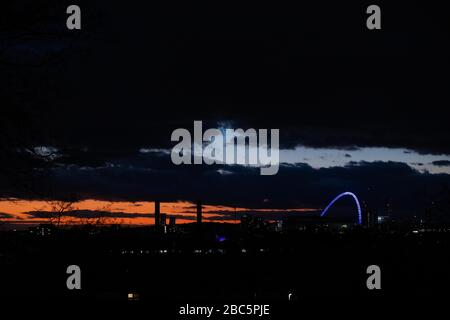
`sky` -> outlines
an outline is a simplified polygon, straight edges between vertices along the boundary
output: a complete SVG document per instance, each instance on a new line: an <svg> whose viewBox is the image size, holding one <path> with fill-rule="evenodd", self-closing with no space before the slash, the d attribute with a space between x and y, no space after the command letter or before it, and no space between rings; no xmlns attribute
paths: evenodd
<svg viewBox="0 0 450 320"><path fill-rule="evenodd" d="M360 148L354 147L346 149L332 148L312 148L299 145L294 148L288 149L277 149L274 151L279 153L279 159L278 163L285 164L297 164L301 163L306 164L315 169L337 167L343 167L352 163L365 162L399 162L404 163L422 173L443 174L450 174L450 156L447 154L426 154L415 151L402 148L368 147L364 147ZM256 155L259 148L249 148L246 146L241 146L236 149L237 156L236 163L248 163L248 153L255 152ZM151 153L163 155L167 155L171 153L172 149L159 149L141 148L140 153ZM226 140L224 144L224 150L227 144L235 142ZM229 171L219 169L224 175ZM204 147L210 143L206 142L203 146Z"/></svg>
<svg viewBox="0 0 450 320"><path fill-rule="evenodd" d="M78 204L72 215L101 215L112 218L105 205L113 207L120 221L140 224L152 219L142 216L152 212L151 203L156 199L175 207L167 211L184 215L179 221L190 217L186 207L199 199L211 208L211 220L230 220L230 208L255 211L273 219L285 212L300 214L309 209L320 210L340 192L353 191L367 206L383 213L388 202L400 218L421 215L432 205L440 215L447 215L445 205L450 183L450 130L448 125L449 49L445 10L423 8L419 3L409 1L408 6L390 3L382 5L383 29L373 33L365 27L365 4L322 2L304 4L302 9L278 6L243 7L238 11L214 4L199 8L189 6L177 8L154 7L149 3L138 5L100 1L81 1L82 30L68 31L65 24L67 1L45 0L46 5L28 1L15 1L4 6L1 14L0 71L0 220L37 221L45 216L45 203L68 199ZM220 164L211 166L176 166L170 161L171 133L176 128L192 129L195 120L202 120L205 128L276 128L280 130L280 169L277 175L262 177L254 167ZM410 20L419 15L420 25Z"/></svg>
<svg viewBox="0 0 450 320"><path fill-rule="evenodd" d="M98 224L103 225L118 224L130 226L145 226L154 224L154 214L155 206L154 202L103 201L90 199L73 202L65 212L59 224L63 226L86 224ZM56 223L57 216L56 210L62 207L59 201L6 199L0 201L0 221L6 222L9 228L13 227L18 228L33 226L40 224ZM238 223L243 215L259 216L271 221L276 218L308 213L317 213L320 208L268 209L255 209L212 205L202 205L202 221L220 223ZM196 205L189 202L162 202L160 208L160 212L170 217L175 217L177 224L192 223L196 221Z"/></svg>

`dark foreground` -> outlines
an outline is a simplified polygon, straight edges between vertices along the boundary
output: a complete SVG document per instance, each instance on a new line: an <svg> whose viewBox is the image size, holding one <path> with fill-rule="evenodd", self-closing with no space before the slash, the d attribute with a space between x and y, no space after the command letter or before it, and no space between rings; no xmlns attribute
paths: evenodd
<svg viewBox="0 0 450 320"><path fill-rule="evenodd" d="M450 284L450 233L443 231L377 231L364 229L347 231L343 233L330 231L312 232L306 231L246 233L236 227L222 227L163 234L146 229L59 230L47 235L8 231L1 233L0 278L0 296L2 301L11 300L46 302L77 303L109 302L130 304L134 306L152 306L149 311L164 308L170 314L176 314L181 306L244 304L269 304L275 314L326 304L388 305L406 303L439 303L448 297L446 291ZM69 290L65 284L68 276L66 272L68 265L78 265L81 270L81 290ZM365 284L369 275L365 272L369 265L378 265L381 269L381 290L369 290Z"/></svg>

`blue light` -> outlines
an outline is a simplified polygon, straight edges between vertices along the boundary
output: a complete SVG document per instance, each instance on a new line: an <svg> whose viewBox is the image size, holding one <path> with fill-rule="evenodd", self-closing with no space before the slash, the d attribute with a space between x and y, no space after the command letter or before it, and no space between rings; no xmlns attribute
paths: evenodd
<svg viewBox="0 0 450 320"><path fill-rule="evenodd" d="M226 240L226 238L222 236L217 236L216 239L220 242L222 242Z"/></svg>
<svg viewBox="0 0 450 320"><path fill-rule="evenodd" d="M342 197L347 196L352 196L355 201L357 207L358 213L358 224L361 225L362 223L362 217L360 204L358 199L354 193L350 192L345 192L340 194L331 201L328 205L322 212L320 216L322 217L325 216L325 215L331 206L338 200Z"/></svg>

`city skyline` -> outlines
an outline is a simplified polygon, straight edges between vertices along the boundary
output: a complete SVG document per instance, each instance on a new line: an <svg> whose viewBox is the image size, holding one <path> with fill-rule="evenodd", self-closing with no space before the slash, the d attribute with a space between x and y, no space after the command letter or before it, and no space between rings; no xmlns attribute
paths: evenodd
<svg viewBox="0 0 450 320"><path fill-rule="evenodd" d="M181 319L191 313L210 318L232 316L233 312L271 309L266 318L277 319L292 311L298 319L309 307L317 317L324 312L346 316L358 305L375 312L399 307L402 313L422 305L430 311L447 304L450 281L450 98L449 91L450 57L448 13L444 4L427 5L418 2L314 1L288 4L208 3L185 2L167 7L154 1L137 2L97 0L16 0L3 3L0 12L0 302L38 303L33 316L84 311L84 304L102 306L102 314L120 305L142 308L143 314L164 313L164 317ZM63 313L54 312L53 307L67 305Z"/></svg>

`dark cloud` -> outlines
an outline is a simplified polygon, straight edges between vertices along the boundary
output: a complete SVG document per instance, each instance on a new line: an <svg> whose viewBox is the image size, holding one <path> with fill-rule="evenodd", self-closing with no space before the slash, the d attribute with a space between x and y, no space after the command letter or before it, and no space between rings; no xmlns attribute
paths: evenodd
<svg viewBox="0 0 450 320"><path fill-rule="evenodd" d="M432 164L436 166L443 167L445 167L450 166L450 161L448 160L439 160L437 161L433 161Z"/></svg>
<svg viewBox="0 0 450 320"><path fill-rule="evenodd" d="M4 213L0 212L0 219L9 219L14 218L14 216L10 214L6 213Z"/></svg>
<svg viewBox="0 0 450 320"><path fill-rule="evenodd" d="M131 213L117 212L113 212L98 210L71 210L64 213L60 216L67 217L83 219L108 218L149 218L154 216L149 214ZM55 212L45 211L31 211L25 213L34 218L50 218L55 216Z"/></svg>
<svg viewBox="0 0 450 320"><path fill-rule="evenodd" d="M26 11L19 5L4 5L2 22L8 33L0 48L0 62L3 92L7 98L1 105L11 108L24 104L43 115L40 124L49 134L42 142L53 143L66 152L68 161L86 165L103 164L112 155L125 155L142 147L169 147L171 131L178 127L191 127L194 120L205 120L205 126L214 127L221 121L233 121L236 126L262 128L281 128L281 146L290 147L301 144L313 147L337 147L345 149L367 146L404 147L424 152L450 153L450 134L447 122L449 100L446 81L449 68L447 40L448 31L438 10L432 13L422 7L385 4L384 10L396 16L395 20L384 18L389 27L379 34L371 35L361 25L361 13L366 9L360 4L305 4L302 11L276 7L253 9L228 10L212 6L198 11L190 7L178 10L153 7L148 3L137 6L100 1L83 2L83 29L79 32L68 32L65 25L65 9L70 2L46 0L47 4L29 4ZM421 15L422 28L411 28L408 17Z"/></svg>
<svg viewBox="0 0 450 320"><path fill-rule="evenodd" d="M306 213L302 211L294 210L273 211L269 210L260 211L260 210L255 209L253 210L225 210L207 211L208 216L204 216L204 221L210 221L221 220L225 221L240 220L243 215L248 215L254 217L260 217L266 219L271 220L301 215L316 215L321 211L309 212ZM120 219L124 218L128 219L145 218L154 218L153 212L145 213L136 213L114 212L99 210L70 210L62 214L61 217L65 217L89 220L102 218L107 219ZM24 212L32 218L46 219L55 217L55 213L48 211L37 211ZM186 215L183 209L182 212L171 214L169 216L179 219L196 221L196 215ZM1 218L12 218L12 215L0 215Z"/></svg>
<svg viewBox="0 0 450 320"><path fill-rule="evenodd" d="M246 215L254 217L259 217L268 220L277 220L282 218L286 218L294 216L316 216L322 211L318 209L313 211L306 212L299 210L294 210L288 209L280 211L280 210L275 211L267 210L262 211L260 210L255 209L251 210L220 210L212 212L210 210L207 214L214 214L218 216L206 217L205 220L240 220L242 216Z"/></svg>
<svg viewBox="0 0 450 320"><path fill-rule="evenodd" d="M184 200L194 202L200 199L206 204L225 205L252 208L295 208L299 207L322 208L336 195L345 191L353 191L363 200L376 207L382 208L389 199L395 199L393 205L399 214L407 214L412 210L417 211L422 207L428 195L439 190L450 183L450 176L445 174L437 174L421 173L403 163L391 162L350 162L346 167L339 167L315 169L306 164L281 165L278 175L270 176L260 176L258 168L215 165L210 166L202 165L198 166L186 165L176 166L172 164L168 155L155 157L150 154L141 154L131 159L118 161L106 167L90 168L74 166L56 169L53 173L53 183L59 187L52 196L57 197L67 194L76 194L81 198L90 198L106 200L147 201L158 199L162 201L175 201ZM220 169L226 170L232 174L221 174Z"/></svg>

